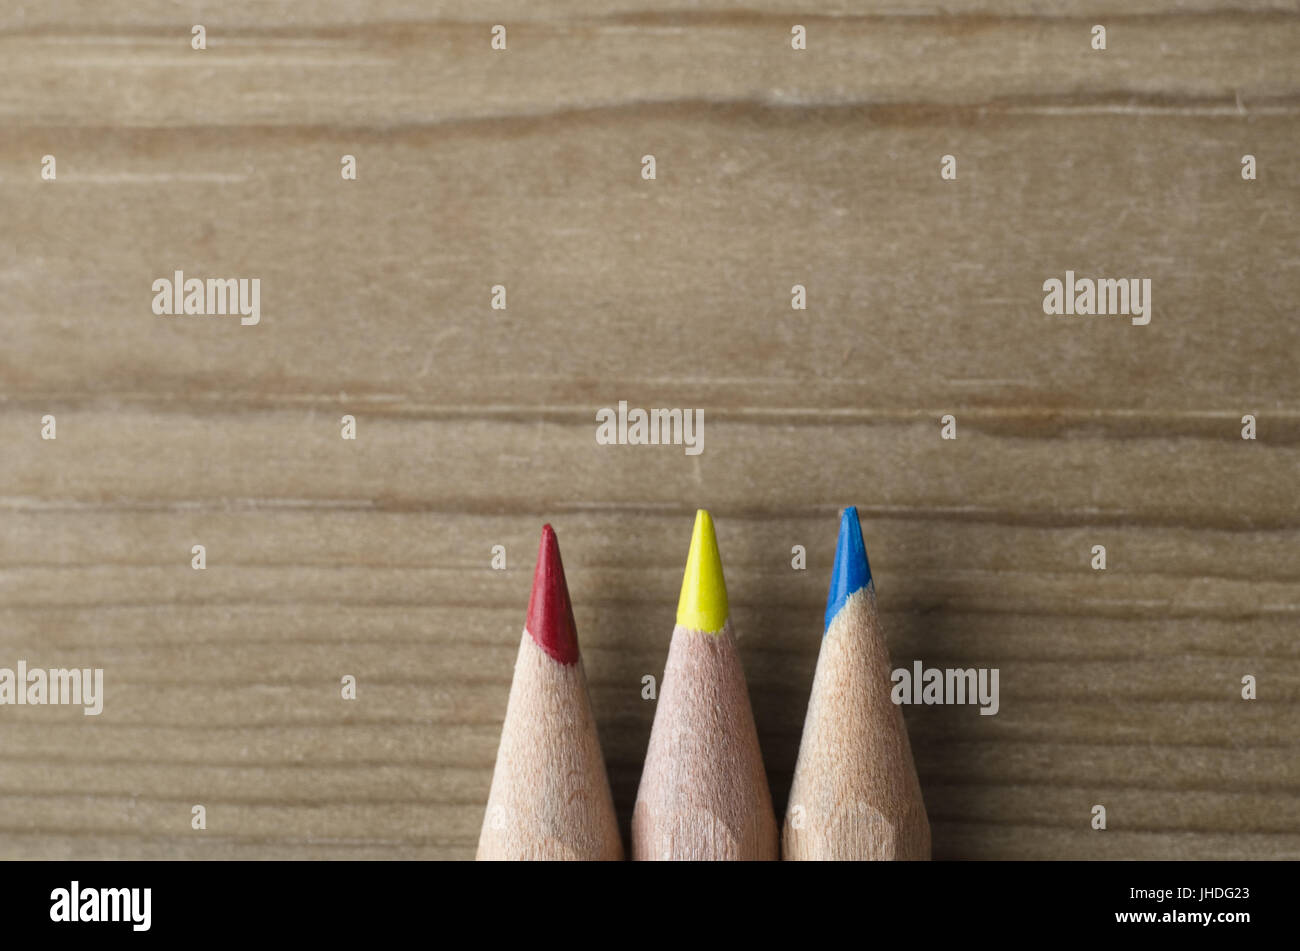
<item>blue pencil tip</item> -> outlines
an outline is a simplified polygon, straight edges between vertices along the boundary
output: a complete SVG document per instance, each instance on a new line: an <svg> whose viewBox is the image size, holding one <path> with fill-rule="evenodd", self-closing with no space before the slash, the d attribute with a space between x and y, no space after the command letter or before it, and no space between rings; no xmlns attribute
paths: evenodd
<svg viewBox="0 0 1300 951"><path fill-rule="evenodd" d="M835 560L825 614L824 635L851 595L865 587L872 580L857 511L855 507L849 507L844 510L840 526Z"/></svg>

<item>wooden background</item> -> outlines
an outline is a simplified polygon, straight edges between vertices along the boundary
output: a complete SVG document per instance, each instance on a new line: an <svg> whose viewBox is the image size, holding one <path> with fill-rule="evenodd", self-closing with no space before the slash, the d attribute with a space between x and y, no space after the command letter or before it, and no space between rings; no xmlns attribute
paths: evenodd
<svg viewBox="0 0 1300 951"><path fill-rule="evenodd" d="M695 506L713 509L773 796L783 812L815 662L839 506L859 505L895 663L1001 668L1001 710L905 708L939 858L1300 857L1300 505L1300 255L1300 21L1296 3L1255 0L827 2L804 14L790 4L616 0L581 10L549 0L185 4L56 0L0 10L0 665L104 666L107 698L98 719L68 707L0 707L0 857L471 858L478 837L542 520L559 532L617 807L626 829L653 714L639 680L663 669ZM262 278L262 323L153 316L151 282L178 268L189 276ZM1044 317L1041 282L1065 272L1153 279L1153 321ZM594 412L618 402L705 409L705 452L595 445ZM508 25L509 52L489 51L491 24ZM790 50L791 24L808 26L809 51ZM791 284L808 285L808 311L790 310ZM957 415L959 439L939 440L941 414ZM341 414L358 417L358 441L339 439ZM1089 569L1091 545L1107 545L1109 570ZM1089 49L1091 24L1108 26L1107 51ZM492 545L507 546L509 571L489 570ZM1259 440L1239 438L1244 413L1259 416ZM359 180L340 180L342 154L357 155ZM1092 804L1108 807L1108 831L1089 829ZM508 311L488 308L495 283L508 285ZM1241 181L1242 154L1258 157L1259 180ZM192 23L206 25L208 50L189 49ZM39 439L44 413L57 414L58 440ZM1259 700L1239 699L1245 673L1259 678ZM958 157L958 181L939 180L945 153ZM790 570L793 544L808 547L808 571ZM190 830L192 804L208 807L207 831ZM639 179L644 153L657 156L658 181ZM340 700L339 680L358 676L358 700ZM39 180L45 153L57 156L57 182ZM207 571L189 568L196 543L207 545Z"/></svg>

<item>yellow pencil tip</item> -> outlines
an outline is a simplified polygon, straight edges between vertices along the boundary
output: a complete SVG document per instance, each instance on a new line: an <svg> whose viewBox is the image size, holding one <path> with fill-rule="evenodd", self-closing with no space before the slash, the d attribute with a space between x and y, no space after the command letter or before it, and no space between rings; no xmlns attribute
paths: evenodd
<svg viewBox="0 0 1300 951"><path fill-rule="evenodd" d="M712 633L722 631L729 613L725 582L713 524L710 514L702 509L697 511L691 544L683 579L677 614L677 623L686 628Z"/></svg>

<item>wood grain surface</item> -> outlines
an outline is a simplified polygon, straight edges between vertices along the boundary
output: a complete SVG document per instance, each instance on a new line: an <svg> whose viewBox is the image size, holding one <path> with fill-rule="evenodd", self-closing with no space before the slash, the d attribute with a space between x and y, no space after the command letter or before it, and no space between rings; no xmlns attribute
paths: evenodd
<svg viewBox="0 0 1300 951"><path fill-rule="evenodd" d="M104 667L104 714L67 707L0 706L0 858L471 858L479 835L542 521L559 531L596 717L625 837L654 712L641 677L662 675L695 507L713 511L776 813L783 814L810 690L840 506L858 505L894 663L1000 668L1000 713L955 706L904 708L938 858L1300 858L1300 372L1300 6L1251 0L828 2L817 5L623 0L577 9L553 1L225 3L196 15L169 1L50 2L0 10L0 665ZM1152 322L1043 316L1041 282L1065 273L1151 278ZM151 281L180 269L189 276L260 278L262 322L153 315ZM704 409L704 451L595 444L595 410L618 404ZM507 52L489 50L494 23L509 27ZM794 23L808 26L809 50L790 50ZM1108 49L1089 48L1092 24L1108 26ZM492 285L508 286L508 310L490 309ZM1258 416L1258 440L1240 439L1242 415ZM358 180L340 179L341 155L357 156ZM940 440L941 415L957 417L958 439ZM194 22L207 27L208 50L189 48ZM807 285L808 310L790 309L794 283ZM357 441L340 439L341 415L357 417ZM957 157L958 180L940 180L942 155ZM1258 700L1240 699L1243 675L1258 677ZM1090 829L1092 805L1107 806L1108 829ZM640 178L642 155L656 155L658 180ZM807 547L807 571L791 570L791 546ZM1108 570L1090 569L1094 544L1107 546ZM207 806L207 830L191 830L192 805ZM339 697L344 674L358 677L357 700ZM206 545L207 570L190 569L193 544ZM506 546L508 570L491 570L492 546ZM41 181L43 155L57 157L57 180ZM57 440L41 440L43 415L57 416ZM1246 153L1258 158L1258 181L1239 174Z"/></svg>

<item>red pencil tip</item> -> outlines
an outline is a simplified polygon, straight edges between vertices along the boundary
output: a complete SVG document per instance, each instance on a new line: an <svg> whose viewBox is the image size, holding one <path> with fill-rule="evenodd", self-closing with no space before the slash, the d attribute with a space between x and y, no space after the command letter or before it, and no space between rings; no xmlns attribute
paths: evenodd
<svg viewBox="0 0 1300 951"><path fill-rule="evenodd" d="M557 662L567 665L576 663L579 655L576 628L556 535L551 526L547 523L543 527L529 605L526 626L537 645Z"/></svg>

